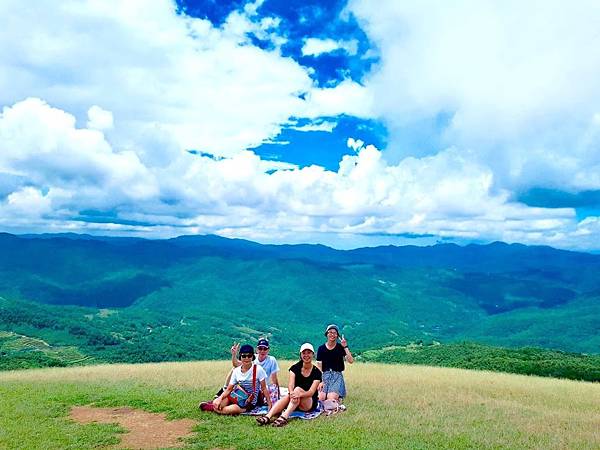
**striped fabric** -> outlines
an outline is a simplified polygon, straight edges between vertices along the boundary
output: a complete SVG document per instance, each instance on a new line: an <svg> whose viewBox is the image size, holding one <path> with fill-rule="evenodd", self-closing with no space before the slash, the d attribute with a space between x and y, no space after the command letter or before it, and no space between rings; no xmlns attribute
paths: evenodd
<svg viewBox="0 0 600 450"><path fill-rule="evenodd" d="M231 376L230 384L234 385L238 384L243 387L246 392L255 394L251 403L255 405L257 400L260 389L260 382L266 379L266 374L263 368L257 365L255 387L254 391L252 388L253 386L252 380L253 380L252 376L253 368L252 368L245 373L241 373L241 366L234 369Z"/></svg>

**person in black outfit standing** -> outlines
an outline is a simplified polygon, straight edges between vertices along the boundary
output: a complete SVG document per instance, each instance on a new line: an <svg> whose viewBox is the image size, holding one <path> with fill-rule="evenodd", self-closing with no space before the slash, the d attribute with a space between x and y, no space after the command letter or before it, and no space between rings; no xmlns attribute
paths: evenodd
<svg viewBox="0 0 600 450"><path fill-rule="evenodd" d="M314 347L309 343L305 343L300 348L300 352L301 360L290 367L289 380L288 387L289 391L289 395L282 398L274 404L265 416L257 417L256 421L260 425L266 425L270 423L275 415L281 412L281 415L273 422L273 426L280 427L287 425L290 414L297 409L306 412L314 411L318 405L318 387L322 379L322 374L320 370L311 363L314 355Z"/></svg>
<svg viewBox="0 0 600 450"><path fill-rule="evenodd" d="M338 402L346 396L346 390L343 372L345 369L345 362L353 364L353 357L350 351L346 340L342 334L341 342L338 342L339 334L339 329L336 325L332 324L326 327L325 335L327 338L327 342L319 347L317 353L317 364L323 373L323 381L319 388L320 393L319 396L320 400L336 400Z"/></svg>

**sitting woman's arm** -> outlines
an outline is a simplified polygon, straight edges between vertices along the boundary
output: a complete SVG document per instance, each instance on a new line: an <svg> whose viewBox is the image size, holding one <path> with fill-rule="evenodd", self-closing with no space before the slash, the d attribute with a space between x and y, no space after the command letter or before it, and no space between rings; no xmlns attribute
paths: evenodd
<svg viewBox="0 0 600 450"><path fill-rule="evenodd" d="M310 389L303 394L302 397L311 397L314 395L318 388L321 382L322 381L317 379L312 382Z"/></svg>
<svg viewBox="0 0 600 450"><path fill-rule="evenodd" d="M316 364L318 368L322 373L323 370L322 365L322 361L318 360L317 359ZM321 381L318 386L318 390L321 391L322 391L324 386L322 382L323 381Z"/></svg>
<svg viewBox="0 0 600 450"><path fill-rule="evenodd" d="M213 399L213 404L216 409L221 409L221 404L224 399L228 397L228 396L232 391L234 387L234 385L233 384L229 384L222 394L214 400Z"/></svg>
<svg viewBox="0 0 600 450"><path fill-rule="evenodd" d="M290 396L293 392L295 387L295 378L296 376L294 372L290 371L289 373L288 390Z"/></svg>

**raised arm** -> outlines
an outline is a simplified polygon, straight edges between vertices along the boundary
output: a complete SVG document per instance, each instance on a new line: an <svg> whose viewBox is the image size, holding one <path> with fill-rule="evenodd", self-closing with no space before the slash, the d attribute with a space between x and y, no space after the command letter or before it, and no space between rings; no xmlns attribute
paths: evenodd
<svg viewBox="0 0 600 450"><path fill-rule="evenodd" d="M348 345L347 341L344 336L345 335L342 335L341 342L342 347L344 348L345 356L345 360L351 365L354 361L353 357L348 347Z"/></svg>
<svg viewBox="0 0 600 450"><path fill-rule="evenodd" d="M237 358L238 350L239 352L240 343L237 343L235 341L230 350L232 359L231 359L233 367L235 368L241 365L241 361Z"/></svg>

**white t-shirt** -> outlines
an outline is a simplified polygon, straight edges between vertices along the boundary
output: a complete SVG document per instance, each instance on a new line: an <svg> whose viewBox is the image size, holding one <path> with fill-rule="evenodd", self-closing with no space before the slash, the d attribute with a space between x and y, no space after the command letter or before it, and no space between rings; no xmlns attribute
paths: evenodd
<svg viewBox="0 0 600 450"><path fill-rule="evenodd" d="M268 383L272 374L280 371L276 358L270 355L266 355L268 356L261 362L257 357L256 363L260 365L265 370L267 378L267 383Z"/></svg>
<svg viewBox="0 0 600 450"><path fill-rule="evenodd" d="M266 380L267 376L265 370L258 364L254 364L250 369L244 373L242 373L241 366L236 367L233 371L231 376L230 383L232 385L240 384L248 393L254 393L254 398L256 399L261 389L261 381ZM253 379L253 369L254 365L256 366L256 378L254 390L252 389Z"/></svg>

